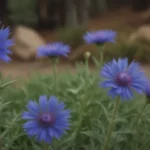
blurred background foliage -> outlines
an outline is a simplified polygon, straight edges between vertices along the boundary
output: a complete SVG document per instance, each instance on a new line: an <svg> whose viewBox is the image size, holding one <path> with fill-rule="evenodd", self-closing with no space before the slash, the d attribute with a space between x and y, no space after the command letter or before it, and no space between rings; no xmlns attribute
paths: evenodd
<svg viewBox="0 0 150 150"><path fill-rule="evenodd" d="M36 0L9 0L8 3L8 8L10 15L9 13L8 19L14 24L20 24L25 25L32 26L36 24L37 24L37 20L36 7Z"/></svg>
<svg viewBox="0 0 150 150"><path fill-rule="evenodd" d="M113 10L114 12L116 8L119 8L123 6L131 6L133 10L134 11L146 9L150 6L150 1L148 0L131 0L133 1L127 0L81 0L83 1L77 0L4 0L0 2L0 4L1 9L0 14L1 20L5 14L6 19L11 20L13 24L17 24L34 25L36 26L41 20L44 25L50 21L61 26L66 25L66 23L71 24L76 22L72 19L76 18L79 25L84 24L88 19L88 17L92 17L101 15L104 12L108 10ZM69 20L70 22L66 21Z"/></svg>
<svg viewBox="0 0 150 150"><path fill-rule="evenodd" d="M65 28L59 30L58 32L58 36L59 40L64 42L65 43L69 44L73 49L76 48L84 43L83 38L83 36L87 30L86 28L82 27L77 27L75 28L67 28L63 29Z"/></svg>
<svg viewBox="0 0 150 150"><path fill-rule="evenodd" d="M89 19L96 17L100 17L109 10L115 12L119 8L126 6L131 7L133 12L147 10L150 5L150 1L148 0L89 0L32 0L2 0L0 3L0 18L3 24L8 24L13 27L19 25L23 25L31 27L39 30L44 29L49 29L53 30L56 29L57 35L57 40L63 41L71 46L74 51L81 47L84 43L82 38L84 33L88 30L88 23ZM107 60L113 57L117 57L121 56L123 57L128 56L130 60L135 58L140 61L145 62L145 63L150 62L149 53L150 55L149 45L150 43L143 42L142 40L134 44L128 44L127 40L120 41L115 45L111 45L111 47L106 46L105 57ZM95 52L90 47L89 51L95 55ZM71 57L75 59L77 57ZM78 57L78 54L75 55ZM84 53L80 53L81 55Z"/></svg>

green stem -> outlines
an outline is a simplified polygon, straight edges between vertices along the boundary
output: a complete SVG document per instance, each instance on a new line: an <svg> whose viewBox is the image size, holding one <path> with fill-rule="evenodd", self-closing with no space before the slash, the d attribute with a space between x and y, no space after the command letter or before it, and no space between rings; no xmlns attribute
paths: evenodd
<svg viewBox="0 0 150 150"><path fill-rule="evenodd" d="M85 67L87 76L88 78L89 72L89 63L88 59L85 59Z"/></svg>
<svg viewBox="0 0 150 150"><path fill-rule="evenodd" d="M52 146L49 147L49 145L45 143L43 143L44 150L50 150L54 150ZM49 148L50 148L51 149L49 149Z"/></svg>
<svg viewBox="0 0 150 150"><path fill-rule="evenodd" d="M120 98L119 96L118 98L115 105L112 118L110 124L108 128L108 131L104 145L104 146L103 150L108 150L108 148L111 136L114 124L114 122L118 109Z"/></svg>
<svg viewBox="0 0 150 150"><path fill-rule="evenodd" d="M103 51L100 51L100 64L103 65Z"/></svg>
<svg viewBox="0 0 150 150"><path fill-rule="evenodd" d="M44 150L49 150L49 148L48 144L44 143L43 144Z"/></svg>
<svg viewBox="0 0 150 150"><path fill-rule="evenodd" d="M57 78L56 67L57 61L56 63L57 59L55 58L53 58L52 61L53 70L54 80L54 93L56 96L57 86Z"/></svg>
<svg viewBox="0 0 150 150"><path fill-rule="evenodd" d="M143 108L139 114L133 126L134 128L135 126L138 122L141 116L147 105L147 104L146 102Z"/></svg>
<svg viewBox="0 0 150 150"><path fill-rule="evenodd" d="M80 130L81 130L84 119L84 113L86 105L85 104L83 100L84 99L80 99L80 109L79 106L76 108L77 114L78 117L79 115L78 122L78 123L75 129L75 137L74 141L76 141L76 143L75 150L77 150L79 146L79 141L80 137L79 139L80 134Z"/></svg>
<svg viewBox="0 0 150 150"><path fill-rule="evenodd" d="M97 45L98 51L99 51L100 63L100 68L103 64L104 58L103 54L104 50L104 45Z"/></svg>
<svg viewBox="0 0 150 150"><path fill-rule="evenodd" d="M138 116L133 124L132 128L135 129L136 125L138 122L141 116L147 105L147 103L145 103L145 104ZM128 142L127 144L129 146L130 146ZM130 140L130 139L129 138L129 140ZM124 145L123 144L123 146L124 146Z"/></svg>

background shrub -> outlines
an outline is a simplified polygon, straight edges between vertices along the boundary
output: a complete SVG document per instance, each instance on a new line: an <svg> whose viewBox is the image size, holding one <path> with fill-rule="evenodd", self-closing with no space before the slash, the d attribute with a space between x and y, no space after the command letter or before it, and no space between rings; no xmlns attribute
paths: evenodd
<svg viewBox="0 0 150 150"><path fill-rule="evenodd" d="M146 41L142 40L139 40L133 43L130 43L126 40L121 40L114 44L106 44L104 49L104 57L106 61L110 60L114 58L124 57L128 57L129 61L131 61L134 59L140 62L145 63L149 63L150 61L150 43ZM87 29L83 28L72 28L68 29L60 29L58 33L58 38L59 40L71 45L73 52L69 60L78 61L83 59L84 52L89 51L91 52L94 57L99 58L98 50L97 50L95 46L89 45L90 46L86 45L84 47L84 42L82 38Z"/></svg>
<svg viewBox="0 0 150 150"><path fill-rule="evenodd" d="M73 49L78 47L78 46L83 44L84 43L83 38L84 33L87 31L84 27L76 27L78 28L73 28L59 29L58 34L58 39L63 42L69 44Z"/></svg>
<svg viewBox="0 0 150 150"><path fill-rule="evenodd" d="M32 26L36 24L37 22L36 4L36 0L8 0L8 7L10 14L9 18L14 25L18 24Z"/></svg>
<svg viewBox="0 0 150 150"><path fill-rule="evenodd" d="M122 42L114 45L111 45L105 48L104 55L105 55L105 59L107 60L111 60L112 58L127 57L129 57L127 58L131 61L134 59L138 49L138 46L132 44L131 46L131 44L127 44L127 43Z"/></svg>

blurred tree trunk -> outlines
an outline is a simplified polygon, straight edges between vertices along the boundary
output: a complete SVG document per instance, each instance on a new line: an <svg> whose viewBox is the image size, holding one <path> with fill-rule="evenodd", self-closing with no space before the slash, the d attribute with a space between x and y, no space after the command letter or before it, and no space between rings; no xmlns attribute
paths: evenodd
<svg viewBox="0 0 150 150"><path fill-rule="evenodd" d="M57 6L58 18L58 25L62 27L66 26L65 25L66 9L65 8L65 0L60 0Z"/></svg>
<svg viewBox="0 0 150 150"><path fill-rule="evenodd" d="M82 26L82 25L85 26L86 26L87 22L88 22L89 14L89 0L75 0L76 5L77 15L78 24Z"/></svg>
<svg viewBox="0 0 150 150"><path fill-rule="evenodd" d="M107 0L90 0L90 12L91 16L97 16L101 13L105 12L107 9Z"/></svg>
<svg viewBox="0 0 150 150"><path fill-rule="evenodd" d="M59 10L60 8L59 1L57 0L47 0L49 1L48 6L48 16L47 21L51 22L55 22L57 24L59 18L58 17Z"/></svg>
<svg viewBox="0 0 150 150"><path fill-rule="evenodd" d="M49 28L53 29L56 28L56 27L59 23L59 19L58 12L59 14L60 5L57 4L59 4L59 0L37 0L37 6L38 22L38 27L43 28Z"/></svg>
<svg viewBox="0 0 150 150"><path fill-rule="evenodd" d="M76 8L74 2L74 0L66 0L65 3L65 10L63 11L66 11L65 24L65 26L70 27L76 27L78 25L77 20L77 15Z"/></svg>
<svg viewBox="0 0 150 150"><path fill-rule="evenodd" d="M142 11L148 9L148 8L150 5L150 0L132 0L132 10L135 11Z"/></svg>
<svg viewBox="0 0 150 150"><path fill-rule="evenodd" d="M104 12L107 10L107 4L106 0L97 0L98 11L103 13Z"/></svg>
<svg viewBox="0 0 150 150"><path fill-rule="evenodd" d="M48 3L49 5L48 1L50 0L40 0L40 8L39 12L40 10L40 15L41 19L45 21L48 17Z"/></svg>
<svg viewBox="0 0 150 150"><path fill-rule="evenodd" d="M42 27L45 26L46 22L47 23L48 9L48 0L37 0L36 5L36 10L38 18L38 27Z"/></svg>
<svg viewBox="0 0 150 150"><path fill-rule="evenodd" d="M0 24L2 20L4 24L5 19L8 19L6 18L8 14L6 13L8 13L7 8L7 6L8 0L1 0L0 3Z"/></svg>

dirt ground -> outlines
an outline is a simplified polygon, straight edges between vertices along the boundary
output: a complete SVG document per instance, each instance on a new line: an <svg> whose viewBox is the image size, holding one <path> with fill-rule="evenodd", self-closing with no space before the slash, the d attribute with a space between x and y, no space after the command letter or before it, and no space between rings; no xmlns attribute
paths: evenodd
<svg viewBox="0 0 150 150"><path fill-rule="evenodd" d="M39 62L37 61L35 62L30 63L24 62L25 63L21 62L22 63L18 62L14 62L7 64L1 64L0 66L0 70L3 74L5 76L11 76L11 77L16 79L17 78L27 78L31 75L32 75L37 72L40 73L47 74L52 72L52 67L50 63L51 62ZM59 71L57 72L62 72L69 68L70 71L73 72L75 71L75 67L71 66L70 66L66 63L64 64L59 64L57 70Z"/></svg>
<svg viewBox="0 0 150 150"><path fill-rule="evenodd" d="M9 76L14 79L18 79L23 78L27 79L30 76L37 72L41 73L42 74L47 74L52 73L52 67L50 63L46 62L38 62L28 63L24 63L12 62L14 63L6 64L2 64L0 67L0 71L2 72L4 76ZM62 64L58 65L58 72L65 72L68 68L70 72L75 73L76 69L75 66L70 65L66 64ZM142 65L142 70L146 72L145 73L150 77L150 65L144 65L143 67ZM94 70L95 67L91 66L90 65L90 70Z"/></svg>
<svg viewBox="0 0 150 150"><path fill-rule="evenodd" d="M138 24L139 17L139 13L133 13L130 9L124 8L126 9L122 9L115 11L117 12L107 12L102 16L95 18L89 21L88 25L89 29L113 29L120 31L124 33L133 31L136 27L135 24ZM48 62L17 62L13 60L10 64L1 63L0 66L0 70L3 74L7 76L9 75L13 77L13 78L28 77L28 76L36 71L38 71L45 74L45 73L49 73L52 71L51 67ZM55 31L51 31L43 30L39 32L44 36L44 37L48 42L55 41L57 38L57 32ZM65 70L67 66L66 64L60 64L58 68L59 71L65 71ZM150 69L149 65L147 65L142 68L145 70L148 75L150 75ZM75 71L75 68L71 67L71 71Z"/></svg>

